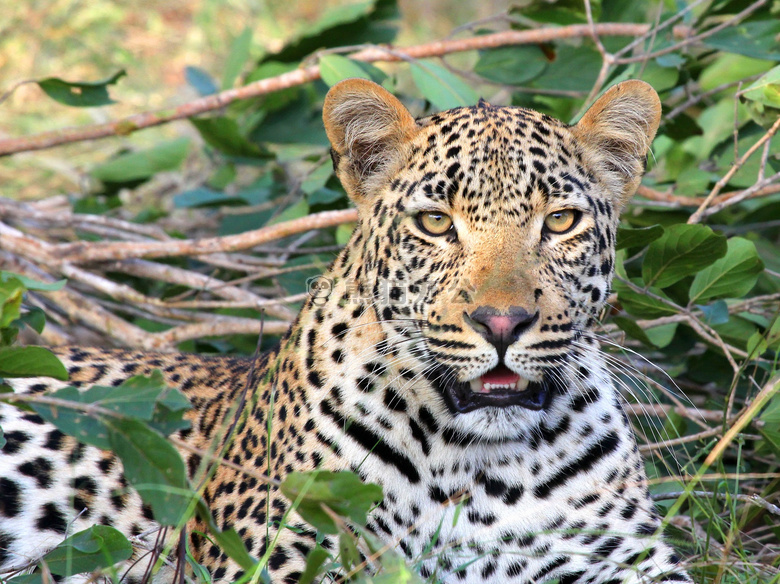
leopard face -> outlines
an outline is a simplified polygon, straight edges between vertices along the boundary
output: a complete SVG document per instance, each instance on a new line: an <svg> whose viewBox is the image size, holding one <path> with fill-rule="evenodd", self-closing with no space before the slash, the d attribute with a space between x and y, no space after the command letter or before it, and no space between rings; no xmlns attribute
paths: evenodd
<svg viewBox="0 0 780 584"><path fill-rule="evenodd" d="M485 435L516 436L542 415L560 390L561 368L576 368L574 356L583 333L595 322L606 301L613 271L615 235L620 209L636 187L644 167L644 156L657 126L661 108L653 90L639 81L615 86L573 127L537 112L515 107L495 107L481 100L477 106L456 109L415 121L395 98L369 83L353 79L332 90L324 111L339 176L361 212L361 225L352 242L363 260L363 296L370 298L387 337L405 345L434 388L426 400L445 399L455 427Z"/></svg>

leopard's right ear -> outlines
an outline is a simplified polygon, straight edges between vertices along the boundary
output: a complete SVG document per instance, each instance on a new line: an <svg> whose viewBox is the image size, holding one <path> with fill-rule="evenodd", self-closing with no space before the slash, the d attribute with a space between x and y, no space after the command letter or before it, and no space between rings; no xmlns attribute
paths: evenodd
<svg viewBox="0 0 780 584"><path fill-rule="evenodd" d="M414 119L400 101L379 85L365 79L349 79L340 82L332 87L326 96L323 109L323 118L326 131L332 146L332 154L336 173L349 195L357 202L369 196L401 159L404 146L416 132L418 128Z"/></svg>

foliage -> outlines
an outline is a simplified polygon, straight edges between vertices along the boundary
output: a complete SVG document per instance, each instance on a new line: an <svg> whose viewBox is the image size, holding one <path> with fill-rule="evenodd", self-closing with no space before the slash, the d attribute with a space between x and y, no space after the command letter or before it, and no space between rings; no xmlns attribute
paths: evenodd
<svg viewBox="0 0 780 584"><path fill-rule="evenodd" d="M369 77L397 94L417 115L476 102L478 98L534 108L569 122L578 119L586 102L612 83L628 78L643 78L656 88L664 104L662 123L640 192L623 216L611 309L600 330L648 459L651 489L686 554L697 583L778 582L780 535L776 510L780 491L780 395L775 394L702 477L703 459L776 372L780 340L780 179L778 14L776 4L723 1L703 4L592 2L595 22L662 23L652 33L637 38L617 36L562 38L545 43L484 49L467 57L372 65L350 57L353 44L392 42L398 16L393 0L372 0L334 9L277 52L253 59L251 26L237 34L219 76L192 66L185 77L199 95L279 75L316 62L323 79L277 91L192 118L189 136L112 154L88 169L93 189L73 204L76 210L92 213L116 231L97 229L98 219L71 223L73 234L47 233L45 227L62 224L10 202L0 219L48 242L106 240L121 232L130 241L173 241L186 236L229 235L326 211L346 210L350 205L332 171L319 113L327 88L345 77ZM81 287L63 293L88 293L119 319L101 332L123 345L131 338L202 352L252 352L255 337L245 333L270 298L286 298L291 310L271 304L266 308L281 324L267 323L266 334L283 329L307 290L307 279L319 273L351 231L347 224L289 236L244 253L217 257L173 257L157 261L119 257L94 280L79 272ZM177 452L164 437L181 428L182 397L153 378L130 380L124 388L63 389L50 396L63 403L30 402L27 406L82 441L115 450L159 521L176 527L195 512L208 519ZM340 556L315 547L301 582L339 566L359 567L358 544L373 549L370 537L357 542L347 523L357 530L380 493L348 473L291 474L281 487L305 518L322 531L341 534ZM87 317L56 297L58 286L0 273L0 377L42 374L64 379L64 373L46 350L11 345L24 326L43 332L41 298L81 321ZM119 537L94 529L70 537L44 559L53 574L67 557L67 570L105 568L126 552ZM521 12L513 12L498 23L521 31L534 22L560 26L588 23L581 2L532 2ZM379 557L376 575L356 574L355 582L416 582L412 569L390 552ZM263 562L248 555L236 533L212 533L229 555L262 579ZM227 335L177 334L208 308L215 309ZM39 83L67 89L65 103L76 105L118 79L119 73L100 84ZM189 176L164 202L147 196L141 206L125 193L166 193L170 174ZM55 281L75 271L30 253L26 258ZM224 285L252 278L256 295L237 289L226 296Z"/></svg>

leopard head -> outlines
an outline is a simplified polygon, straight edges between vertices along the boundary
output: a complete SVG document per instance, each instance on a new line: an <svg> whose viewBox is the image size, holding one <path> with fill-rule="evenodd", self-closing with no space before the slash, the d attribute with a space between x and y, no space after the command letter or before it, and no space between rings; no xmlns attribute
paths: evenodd
<svg viewBox="0 0 780 584"><path fill-rule="evenodd" d="M645 168L645 158L660 121L660 103L654 90L642 81L626 81L608 89L573 126L525 108L494 106L481 100L477 106L457 108L416 121L403 105L379 85L353 78L331 88L324 105L324 119L338 176L359 212L359 223L349 247L352 261L361 261L360 283L389 339L407 339L428 378L433 379L454 417L484 410L543 410L549 401L556 368L564 367L578 340L593 326L607 299L614 266L615 236L620 212L637 187Z"/></svg>

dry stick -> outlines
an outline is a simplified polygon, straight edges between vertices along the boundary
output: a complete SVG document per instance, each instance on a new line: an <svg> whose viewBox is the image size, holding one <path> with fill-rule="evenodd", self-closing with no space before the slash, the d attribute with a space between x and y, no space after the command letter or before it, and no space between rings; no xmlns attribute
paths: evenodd
<svg viewBox="0 0 780 584"><path fill-rule="evenodd" d="M688 197L654 190L644 185L640 185L636 194L641 197L649 200L666 203L670 203L676 206L688 207L699 206L704 203L706 197ZM757 198L774 194L780 192L780 185L769 185L761 188L757 190L753 190L753 188L725 193L717 196L710 203L719 205L728 203L735 204L731 202L734 199L741 201L748 198Z"/></svg>
<svg viewBox="0 0 780 584"><path fill-rule="evenodd" d="M51 254L54 259L76 263L158 257L193 256L218 252L229 252L245 249L309 230L329 227L357 220L357 211L353 209L334 211L326 211L235 235L222 237L214 237L192 240L177 240L161 242L81 242L52 245Z"/></svg>
<svg viewBox="0 0 780 584"><path fill-rule="evenodd" d="M239 88L231 89L195 100L167 111L143 112L116 121L78 128L59 130L25 137L0 140L0 156L21 152L45 149L63 144L129 134L137 130L154 126L220 109L235 101L255 97L310 82L320 78L319 66L314 66L297 69L278 76L258 81ZM580 37L596 34L600 36L636 36L646 34L652 27L648 24L618 23L601 23L592 27L586 24L518 31L506 31L464 39L438 41L391 51L412 59L438 57L452 53L487 49L512 45L535 44ZM351 55L352 59L367 62L397 62L402 58L381 47L373 47ZM679 38L686 38L690 32L690 27L680 26L674 28L673 34Z"/></svg>
<svg viewBox="0 0 780 584"><path fill-rule="evenodd" d="M737 172L754 153L773 137L780 127L780 118L778 118L768 131L755 143L736 161L725 175L719 179L711 191L696 211L692 214L687 223L692 224L699 222L704 214L706 209L720 192Z"/></svg>

